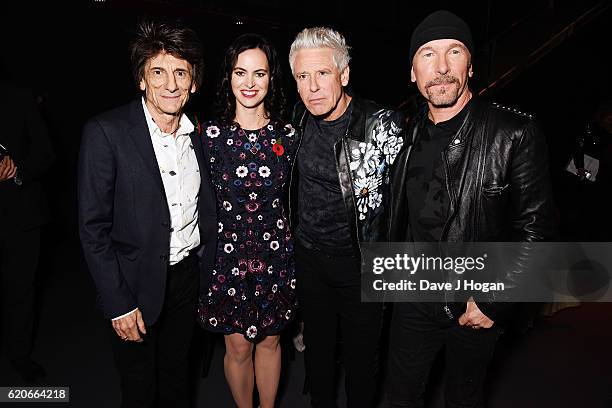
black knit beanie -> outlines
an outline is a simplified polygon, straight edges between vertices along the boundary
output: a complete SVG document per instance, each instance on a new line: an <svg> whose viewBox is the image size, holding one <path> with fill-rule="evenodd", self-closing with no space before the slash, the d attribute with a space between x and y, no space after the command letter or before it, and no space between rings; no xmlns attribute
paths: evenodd
<svg viewBox="0 0 612 408"><path fill-rule="evenodd" d="M462 42L473 56L473 42L470 29L466 22L456 15L446 10L439 10L426 17L415 29L411 37L409 59L411 66L414 57L419 48L430 41L441 39L454 39Z"/></svg>

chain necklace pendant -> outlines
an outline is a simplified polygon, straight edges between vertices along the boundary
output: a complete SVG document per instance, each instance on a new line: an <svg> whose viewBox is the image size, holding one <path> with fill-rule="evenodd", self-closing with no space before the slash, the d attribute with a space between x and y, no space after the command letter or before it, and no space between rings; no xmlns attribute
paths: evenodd
<svg viewBox="0 0 612 408"><path fill-rule="evenodd" d="M257 154L258 150L254 145L252 148L251 146L250 152L253 154Z"/></svg>

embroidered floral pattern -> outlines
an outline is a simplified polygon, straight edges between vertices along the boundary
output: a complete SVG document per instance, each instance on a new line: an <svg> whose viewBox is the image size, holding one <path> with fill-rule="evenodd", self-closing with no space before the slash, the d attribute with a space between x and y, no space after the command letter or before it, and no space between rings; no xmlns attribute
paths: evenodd
<svg viewBox="0 0 612 408"><path fill-rule="evenodd" d="M210 138L215 138L219 136L220 131L218 127L213 125L214 126L211 126L207 127L206 131L206 135Z"/></svg>
<svg viewBox="0 0 612 408"><path fill-rule="evenodd" d="M257 328L254 326L250 326L247 330L246 334L249 339L254 339L257 335Z"/></svg>
<svg viewBox="0 0 612 408"><path fill-rule="evenodd" d="M282 127L273 122L258 131L245 131L237 126L225 127L211 122L203 125L204 133L203 142L205 153L210 157L209 164L211 177L216 190L219 222L217 255L215 262L215 273L206 296L201 297L198 310L200 324L210 330L226 334L241 333L251 342L270 334L278 334L293 314L296 302L292 236L281 205L295 148L293 144L295 129L289 125ZM274 147L280 139L284 148L282 156L275 153Z"/></svg>
<svg viewBox="0 0 612 408"><path fill-rule="evenodd" d="M387 110L381 110L378 114L377 126L373 130L373 134L369 143L364 142L356 143L350 147L350 168L353 178L353 187L359 215L359 220L365 220L368 211L378 208L382 203L382 193L380 189L388 172L388 168L392 165L404 142L400 128L389 118L394 112Z"/></svg>

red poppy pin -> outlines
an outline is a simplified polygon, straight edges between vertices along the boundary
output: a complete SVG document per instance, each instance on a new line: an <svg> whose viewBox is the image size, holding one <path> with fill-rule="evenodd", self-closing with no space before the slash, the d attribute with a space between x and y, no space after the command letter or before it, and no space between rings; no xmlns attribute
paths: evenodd
<svg viewBox="0 0 612 408"><path fill-rule="evenodd" d="M198 136L199 135L203 134L202 133L201 123L200 122L197 116L197 115L194 114L193 117L193 121L195 121L197 126L196 127Z"/></svg>
<svg viewBox="0 0 612 408"><path fill-rule="evenodd" d="M278 156L282 156L284 153L284 148L282 145L282 139L278 138L280 139L277 139L275 144L273 145L272 149L274 153Z"/></svg>

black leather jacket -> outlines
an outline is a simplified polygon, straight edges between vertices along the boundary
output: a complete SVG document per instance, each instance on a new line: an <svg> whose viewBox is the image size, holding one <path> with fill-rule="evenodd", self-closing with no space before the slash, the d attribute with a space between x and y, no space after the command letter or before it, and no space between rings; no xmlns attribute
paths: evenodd
<svg viewBox="0 0 612 408"><path fill-rule="evenodd" d="M442 154L445 168L447 193L450 201L449 212L441 237L440 242L527 242L551 240L554 236L553 207L545 139L531 116L499 105L475 98L469 107L465 120L457 134ZM406 172L412 146L421 132L427 118L426 108L408 125L407 134L412 142L400 152L392 169L392 190L389 221L390 241L411 241L406 202ZM529 260L530 246L525 244L522 251L504 271L498 271L497 280L504 283L507 289L515 288L520 282ZM499 303L504 300L498 292L491 292L484 303L477 302L484 313L495 321L511 308L511 303Z"/></svg>
<svg viewBox="0 0 612 408"><path fill-rule="evenodd" d="M334 147L340 185L349 218L349 223L355 248L359 250L359 242L368 241L385 241L388 235L387 224L385 217L388 201L389 175L390 167L403 145L405 140L403 129L404 119L401 113L383 108L374 102L353 96L352 101L352 111L346 134ZM303 103L299 102L294 109L292 122L298 129L299 138L297 157L309 113ZM298 179L296 161L291 175L290 198L290 208L297 203L296 197L297 191L296 185Z"/></svg>

